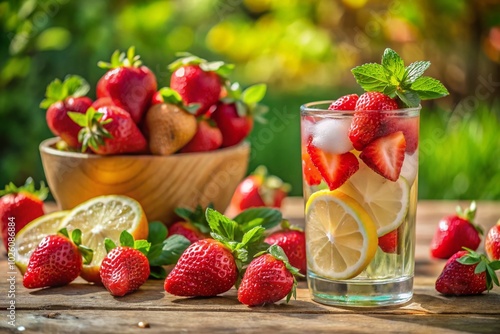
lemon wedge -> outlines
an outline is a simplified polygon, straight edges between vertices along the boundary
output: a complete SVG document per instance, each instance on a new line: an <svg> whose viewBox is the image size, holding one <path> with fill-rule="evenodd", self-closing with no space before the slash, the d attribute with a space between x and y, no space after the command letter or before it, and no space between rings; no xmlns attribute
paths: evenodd
<svg viewBox="0 0 500 334"><path fill-rule="evenodd" d="M148 233L148 222L144 212L140 204L133 199L126 196L114 195L94 197L93 198L77 206L69 212L61 222L59 228L67 227L69 233L76 228L82 230L82 244L90 248L94 251L92 262L88 265L84 265L80 276L90 282L100 282L99 271L101 263L107 253L104 244L104 239L109 238L118 244L120 235L123 230L127 230L136 240L141 239L147 239Z"/></svg>
<svg viewBox="0 0 500 334"><path fill-rule="evenodd" d="M368 213L354 199L339 191L320 190L311 195L306 205L306 229L308 266L310 270L323 277L338 280L350 279L358 275L366 268L373 258L377 250L378 241L376 226Z"/></svg>

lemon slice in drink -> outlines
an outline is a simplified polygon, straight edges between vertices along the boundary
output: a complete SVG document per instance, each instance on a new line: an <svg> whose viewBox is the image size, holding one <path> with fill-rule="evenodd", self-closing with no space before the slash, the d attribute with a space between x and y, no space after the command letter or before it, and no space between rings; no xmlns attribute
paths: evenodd
<svg viewBox="0 0 500 334"><path fill-rule="evenodd" d="M75 207L61 222L60 228L66 227L69 233L76 228L82 230L82 244L90 248L94 251L93 259L91 263L83 266L81 277L90 282L100 282L100 278L99 273L100 265L106 254L104 243L104 238L109 238L119 245L119 236L123 230L127 230L136 240L141 239L147 239L148 233L148 222L141 206L138 202L131 198L125 196L113 195L103 196L93 198Z"/></svg>
<svg viewBox="0 0 500 334"><path fill-rule="evenodd" d="M410 188L408 183L404 177L400 176L398 180L394 182L386 179L373 171L361 162L360 169L344 184L338 190L355 199L368 213L376 224L378 236L382 236L390 232L399 227L404 220L408 211L410 196Z"/></svg>
<svg viewBox="0 0 500 334"><path fill-rule="evenodd" d="M376 253L378 243L376 227L370 216L355 200L341 192L337 191L322 190L313 194L309 199L306 205L306 227L308 262L309 268L317 274L324 277L339 280L353 278L363 271L371 261Z"/></svg>
<svg viewBox="0 0 500 334"><path fill-rule="evenodd" d="M56 234L63 219L70 211L58 211L40 217L34 220L22 228L16 235L16 243L15 254L16 258L15 262L20 272L24 275L28 265L30 256L45 236Z"/></svg>

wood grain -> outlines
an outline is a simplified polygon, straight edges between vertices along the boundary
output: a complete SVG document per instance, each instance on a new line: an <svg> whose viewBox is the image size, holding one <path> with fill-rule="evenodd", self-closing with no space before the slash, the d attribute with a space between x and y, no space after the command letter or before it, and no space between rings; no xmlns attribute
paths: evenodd
<svg viewBox="0 0 500 334"><path fill-rule="evenodd" d="M198 204L205 205L212 202L217 210L221 211L225 210L235 189L246 173L250 149L248 143L211 152L205 152L164 156L143 155L137 156L103 156L59 151L53 148L56 139L50 139L41 143L40 149L43 166L50 189L60 208L64 210L72 208L86 200L101 195L121 194L131 197L140 202L149 221L159 220L169 224L175 219L174 209L179 206L193 207Z"/></svg>
<svg viewBox="0 0 500 334"><path fill-rule="evenodd" d="M17 273L16 309L16 324L24 326L27 333L137 333L143 330L149 333L168 333L191 332L195 333L232 332L257 333L275 332L302 333L306 331L317 333L466 333L500 333L500 287L478 296L458 297L445 297L435 291L434 283L444 264L444 260L434 260L429 257L429 243L440 218L452 212L457 204L467 203L420 201L417 212L417 238L415 294L411 301L400 306L375 308L352 308L325 306L311 301L306 282L300 281L296 299L287 304L283 301L273 305L251 308L244 306L237 301L235 288L216 298L179 298L163 292L163 281L150 280L135 293L121 298L112 297L103 287L87 284L80 278L69 286L39 290L26 290L21 285L22 277ZM500 216L500 206L498 202L479 202L477 220L486 230L494 225ZM303 201L292 197L285 202L284 215L296 223L303 224ZM7 290L7 272L6 259L0 260L0 294ZM0 324L0 332L7 332L10 328L5 319ZM8 301L4 298L0 298L0 308L5 311ZM151 328L142 329L137 326L140 321L147 322Z"/></svg>

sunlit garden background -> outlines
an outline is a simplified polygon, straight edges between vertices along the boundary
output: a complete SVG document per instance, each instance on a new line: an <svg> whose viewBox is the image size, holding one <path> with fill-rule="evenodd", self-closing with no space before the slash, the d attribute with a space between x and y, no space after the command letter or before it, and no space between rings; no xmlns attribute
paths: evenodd
<svg viewBox="0 0 500 334"><path fill-rule="evenodd" d="M135 45L145 64L154 71L161 87L169 84L168 65L179 51L188 51L210 60L223 60L237 65L233 77L245 86L259 82L268 83L268 93L264 101L270 108L265 125L256 125L250 138L253 147L249 172L261 163L293 186L292 195L301 195L301 175L299 125L299 105L313 100L334 99L342 94L361 91L350 73L352 67L370 61L377 62L386 46L395 49L408 63L418 60L429 60L433 63L427 74L442 80L452 95L432 103L424 102L421 121L419 197L425 199L500 199L500 0L432 0L410 1L354 0L222 0L128 1L16 0L0 2L0 158L0 185L12 181L20 184L30 175L38 181L44 179L38 148L40 141L52 135L45 123L44 111L38 107L49 81L71 74L80 74L94 86L104 71L96 66L98 60L108 60L113 51Z"/></svg>

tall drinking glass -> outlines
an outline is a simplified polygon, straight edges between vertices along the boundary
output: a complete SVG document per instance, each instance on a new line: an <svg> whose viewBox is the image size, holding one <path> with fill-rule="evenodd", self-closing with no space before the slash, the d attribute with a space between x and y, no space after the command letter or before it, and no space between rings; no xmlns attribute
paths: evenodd
<svg viewBox="0 0 500 334"><path fill-rule="evenodd" d="M352 306L378 306L404 303L412 298L413 290L415 240L415 219L417 199L419 107L388 111L347 111L327 110L332 101L311 102L301 106L301 132L304 196L305 200L306 239L308 268L307 279L313 300L326 304ZM362 137L362 143L357 142Z"/></svg>

